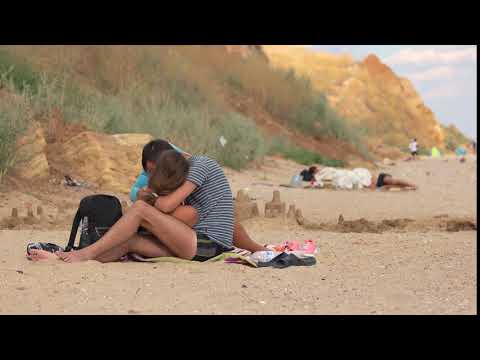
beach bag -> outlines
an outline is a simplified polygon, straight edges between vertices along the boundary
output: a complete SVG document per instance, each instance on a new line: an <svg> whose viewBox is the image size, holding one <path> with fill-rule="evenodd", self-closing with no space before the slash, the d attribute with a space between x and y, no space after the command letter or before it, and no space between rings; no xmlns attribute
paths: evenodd
<svg viewBox="0 0 480 360"><path fill-rule="evenodd" d="M74 218L68 243L65 251L78 250L86 247L96 242L122 217L122 209L120 201L114 196L100 194L96 195L87 196L80 201L79 207ZM80 238L78 247L74 246L77 231L80 226Z"/></svg>
<svg viewBox="0 0 480 360"><path fill-rule="evenodd" d="M291 178L290 186L297 188L299 188L303 186L302 178L299 174L295 175Z"/></svg>

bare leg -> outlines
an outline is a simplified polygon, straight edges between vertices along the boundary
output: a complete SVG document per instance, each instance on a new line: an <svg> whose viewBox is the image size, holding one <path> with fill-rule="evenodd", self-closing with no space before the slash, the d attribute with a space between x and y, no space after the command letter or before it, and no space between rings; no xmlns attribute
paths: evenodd
<svg viewBox="0 0 480 360"><path fill-rule="evenodd" d="M104 263L118 261L120 258L128 253L136 253L142 256L149 257L173 256L173 254L168 248L155 238L151 237L143 237L139 235L133 235L126 243L113 248L105 252L95 259L96 260ZM192 206L179 206L171 215L192 228L198 220L197 211ZM41 250L33 249L29 255L27 253L27 258L33 261L48 260L56 260L60 259L57 255L47 251ZM144 221L140 224L146 229L151 231L151 225Z"/></svg>
<svg viewBox="0 0 480 360"><path fill-rule="evenodd" d="M182 206L184 205L177 207L172 213L168 214L179 220L185 224L190 227L193 227L198 221L198 213L196 209L194 207L190 206ZM132 208L130 208L126 211L128 211ZM143 224L142 227L144 227Z"/></svg>
<svg viewBox="0 0 480 360"><path fill-rule="evenodd" d="M172 216L177 219L181 221L188 226L192 228L198 221L198 214L195 208L191 206L179 206L174 212L170 214Z"/></svg>
<svg viewBox="0 0 480 360"><path fill-rule="evenodd" d="M175 256L166 247L157 240L152 237L147 237L138 235L134 235L127 243L118 246L105 252L95 259L103 263L118 261L123 256L129 253L135 253L147 257L154 257Z"/></svg>
<svg viewBox="0 0 480 360"><path fill-rule="evenodd" d="M235 222L233 238L233 243L236 247L247 250L253 252L262 251L266 250L265 247L253 241L249 236L242 225L238 222Z"/></svg>
<svg viewBox="0 0 480 360"><path fill-rule="evenodd" d="M143 220L151 224L151 232L176 256L181 258L190 260L195 256L197 244L195 232L185 224L171 216L162 213L153 207L142 201L136 201L125 215L97 242L81 250L68 252L58 252L59 256L66 262L84 261L94 259L98 257L105 252L117 246L124 244L135 234Z"/></svg>
<svg viewBox="0 0 480 360"><path fill-rule="evenodd" d="M128 242L128 252L132 253L136 253L143 256L151 258L158 257L176 256L168 248L157 239L153 236L147 237L136 236Z"/></svg>
<svg viewBox="0 0 480 360"><path fill-rule="evenodd" d="M240 223L236 222L234 227L233 242L236 247L247 250L252 252L261 251L265 250L265 247L253 241ZM197 212L194 207L188 206L179 206L171 215L184 223L192 228L196 224L198 220L198 216ZM141 226L148 230L148 231L152 232L150 224L142 222Z"/></svg>

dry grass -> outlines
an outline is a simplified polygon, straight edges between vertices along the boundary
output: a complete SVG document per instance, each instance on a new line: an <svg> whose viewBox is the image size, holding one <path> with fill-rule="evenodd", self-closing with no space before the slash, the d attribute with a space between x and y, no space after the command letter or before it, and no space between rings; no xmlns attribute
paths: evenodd
<svg viewBox="0 0 480 360"><path fill-rule="evenodd" d="M235 53L228 54L222 46L86 46L25 46L0 46L0 69L4 70L4 80L13 84L9 91L23 98L29 114L27 122L34 118L45 120L49 142L62 138L60 122L80 122L93 129L110 133L145 132L160 137L166 137L196 153L206 153L219 159L223 164L239 169L248 162L262 156L269 149L252 120L231 110L228 93L235 92L254 101L286 126L317 137L335 137L355 143L361 142L347 127L345 121L334 112L312 88L309 79L288 70L274 69L260 56L252 56L246 59ZM10 123L26 117L19 110L11 109L3 112L0 127L8 128ZM228 141L226 148L221 147L218 138L223 135ZM0 168L6 168L8 161L0 162ZM2 140L7 147L11 146Z"/></svg>

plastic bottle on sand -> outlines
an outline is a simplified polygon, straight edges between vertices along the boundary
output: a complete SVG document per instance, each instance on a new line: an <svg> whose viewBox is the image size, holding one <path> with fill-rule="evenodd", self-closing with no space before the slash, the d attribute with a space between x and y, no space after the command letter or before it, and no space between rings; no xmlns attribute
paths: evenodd
<svg viewBox="0 0 480 360"><path fill-rule="evenodd" d="M268 251L259 251L252 254L250 258L254 261L257 262L268 262L270 261L278 255L276 252L266 250Z"/></svg>

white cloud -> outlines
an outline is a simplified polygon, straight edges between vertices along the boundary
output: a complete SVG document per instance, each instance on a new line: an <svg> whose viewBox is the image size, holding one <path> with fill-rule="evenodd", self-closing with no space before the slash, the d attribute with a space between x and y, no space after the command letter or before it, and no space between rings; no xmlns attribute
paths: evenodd
<svg viewBox="0 0 480 360"><path fill-rule="evenodd" d="M433 63L450 64L469 61L476 61L477 57L477 49L475 45L471 47L456 49L441 49L440 47L428 49L413 49L411 48L403 49L396 53L386 58L384 61L391 65L404 64L420 64Z"/></svg>
<svg viewBox="0 0 480 360"><path fill-rule="evenodd" d="M446 80L445 79L451 78L456 74L456 70L452 67L446 66L437 66L439 67L434 67L424 71L413 73L407 76L410 80L417 81L428 81L440 79Z"/></svg>

